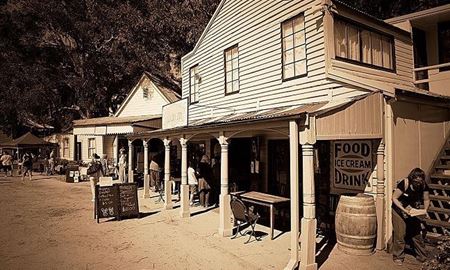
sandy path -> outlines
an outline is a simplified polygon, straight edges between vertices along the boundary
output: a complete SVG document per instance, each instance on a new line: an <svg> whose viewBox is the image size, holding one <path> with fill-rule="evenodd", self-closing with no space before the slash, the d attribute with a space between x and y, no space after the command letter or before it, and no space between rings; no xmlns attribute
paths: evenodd
<svg viewBox="0 0 450 270"><path fill-rule="evenodd" d="M70 184L42 177L38 177L30 183L23 185L18 178L0 179L0 203L2 211L0 241L0 269L125 269L188 269L257 269L261 267L253 265L252 261L259 263L259 252L245 249L241 240L232 243L237 245L236 252L244 251L244 255L235 255L233 247L223 248L225 242L231 241L217 236L216 231L217 225L210 226L218 222L217 214L212 212L202 215L198 215L195 219L185 220L179 218L177 209L165 212L160 211L161 204L153 203L155 199L149 199L149 203L141 203L140 208L146 216L140 219L129 219L118 222L103 220L98 225L93 218L88 183ZM269 263L267 268L275 268Z"/></svg>
<svg viewBox="0 0 450 270"><path fill-rule="evenodd" d="M193 208L192 213L201 212L188 219L180 219L179 208L167 211L161 211L162 203L155 203L156 198L140 199L140 211L144 217L119 221L109 221L103 218L98 225L93 218L90 190L88 183L66 183L54 178L39 176L30 183L23 185L19 178L0 178L0 207L1 211L0 226L0 269L145 269L228 269L232 270L247 269L282 269L289 260L289 231L272 241L266 237L261 241L244 244L246 237L234 239L219 237L217 233L218 223L218 209L205 212L200 208ZM382 269L421 269L412 257L408 257L403 267L393 265L390 253L378 252L372 256L357 257L344 254L335 247L320 269L365 269L369 270ZM258 225L257 230L267 232L267 228Z"/></svg>

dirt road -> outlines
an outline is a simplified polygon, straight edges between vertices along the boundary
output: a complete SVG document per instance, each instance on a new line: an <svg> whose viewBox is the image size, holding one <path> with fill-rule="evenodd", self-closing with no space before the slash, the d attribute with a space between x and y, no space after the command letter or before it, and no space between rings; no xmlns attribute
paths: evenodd
<svg viewBox="0 0 450 270"><path fill-rule="evenodd" d="M264 236L262 241L245 244L246 237L234 239L219 237L217 233L219 219L217 209L206 211L198 207L192 209L193 217L186 219L179 218L179 208L162 212L162 203L155 203L157 196L149 199L140 199L140 211L143 217L118 221L101 220L99 225L93 218L93 212L89 183L64 183L61 179L38 176L30 183L22 184L19 178L0 178L0 204L1 208L0 229L0 269L124 269L228 269L233 270L246 269L282 269L289 260L289 232L282 234L273 241ZM419 264L408 263L402 267L395 267L392 262L391 255L381 252L372 256L356 257L343 254L334 248L320 269L348 269L350 265L355 269L420 269ZM258 225L258 231L268 231L268 228Z"/></svg>

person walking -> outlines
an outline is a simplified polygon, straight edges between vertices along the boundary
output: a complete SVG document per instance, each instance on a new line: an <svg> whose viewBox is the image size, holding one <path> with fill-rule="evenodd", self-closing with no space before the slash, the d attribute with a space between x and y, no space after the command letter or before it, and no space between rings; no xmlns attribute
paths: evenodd
<svg viewBox="0 0 450 270"><path fill-rule="evenodd" d="M26 174L28 174L30 182L31 182L32 178L32 169L33 163L31 154L27 152L24 155L22 158L22 183L25 183L25 178Z"/></svg>
<svg viewBox="0 0 450 270"><path fill-rule="evenodd" d="M208 207L210 202L209 199L211 189L212 171L210 165L210 160L208 156L207 155L203 155L200 161L199 166L199 176L198 180L199 184L198 185L200 201L201 206L206 207Z"/></svg>
<svg viewBox="0 0 450 270"><path fill-rule="evenodd" d="M157 161L157 155L153 156L149 166L150 168L150 186L152 190L156 192L159 190L158 185L159 187L160 177L160 167Z"/></svg>
<svg viewBox="0 0 450 270"><path fill-rule="evenodd" d="M10 172L10 176L13 176L13 172L12 168L13 162L13 157L9 154L6 152L4 152L0 159L0 163L2 166L5 173L5 177L9 176L8 175L8 171Z"/></svg>
<svg viewBox="0 0 450 270"><path fill-rule="evenodd" d="M49 170L48 174L51 175L53 175L55 172L56 153L55 149L52 149L52 150L49 157L48 161L49 165Z"/></svg>
<svg viewBox="0 0 450 270"><path fill-rule="evenodd" d="M416 259L421 262L425 261L427 257L424 241L421 233L422 229L420 219L416 216L421 215L425 215L430 203L428 186L425 181L425 174L423 170L419 168L414 168L407 177L398 182L393 194L392 205L393 241L393 260L398 265L402 265L405 257L405 240L410 239L413 243L413 247L416 254ZM424 207L420 210L419 210L422 206Z"/></svg>
<svg viewBox="0 0 450 270"><path fill-rule="evenodd" d="M123 148L120 149L120 154L118 164L119 169L118 172L118 178L120 182L125 183L126 183L126 172L127 160L127 156L125 153L125 149Z"/></svg>
<svg viewBox="0 0 450 270"><path fill-rule="evenodd" d="M101 158L96 154L94 153L91 158L91 161L88 168L87 172L89 176L90 183L92 196L92 201L95 201L95 187L97 184L99 180L99 178L103 176L102 167L102 166L99 160Z"/></svg>

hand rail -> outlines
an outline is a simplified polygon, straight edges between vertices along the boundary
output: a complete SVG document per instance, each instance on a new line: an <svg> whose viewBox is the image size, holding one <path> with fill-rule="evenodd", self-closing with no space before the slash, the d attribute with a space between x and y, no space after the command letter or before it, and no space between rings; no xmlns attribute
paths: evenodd
<svg viewBox="0 0 450 270"><path fill-rule="evenodd" d="M429 66L417 68L412 69L415 71L413 72L415 72L427 70L432 69L436 69L446 67L450 67L450 61L449 63L445 63L436 65Z"/></svg>

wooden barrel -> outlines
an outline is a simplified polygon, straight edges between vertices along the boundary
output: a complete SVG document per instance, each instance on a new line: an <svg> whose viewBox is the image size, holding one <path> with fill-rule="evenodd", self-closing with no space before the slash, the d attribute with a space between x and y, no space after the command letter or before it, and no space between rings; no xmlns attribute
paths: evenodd
<svg viewBox="0 0 450 270"><path fill-rule="evenodd" d="M374 251L374 246L376 238L376 210L374 200L372 196L361 194L354 196L341 196L336 212L335 224L337 241L339 249L347 253L355 255L371 255Z"/></svg>

